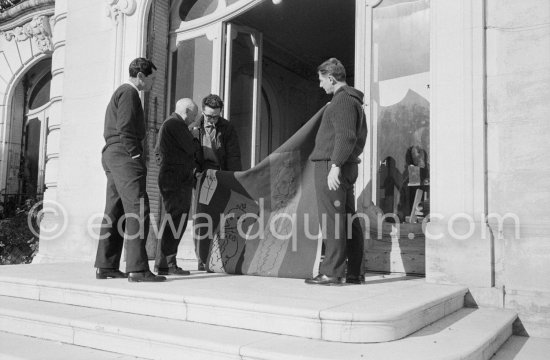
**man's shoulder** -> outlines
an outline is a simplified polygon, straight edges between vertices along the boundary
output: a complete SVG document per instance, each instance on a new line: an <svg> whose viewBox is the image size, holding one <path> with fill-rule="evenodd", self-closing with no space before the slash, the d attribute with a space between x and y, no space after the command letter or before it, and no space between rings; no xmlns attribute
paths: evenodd
<svg viewBox="0 0 550 360"><path fill-rule="evenodd" d="M134 92L138 94L139 96L139 93L132 85L127 83L123 83L114 91L117 92Z"/></svg>
<svg viewBox="0 0 550 360"><path fill-rule="evenodd" d="M225 129L230 130L228 129L233 129L233 126L230 121L229 121L224 118L219 118L217 124L216 123L216 128L221 129Z"/></svg>
<svg viewBox="0 0 550 360"><path fill-rule="evenodd" d="M123 96L127 97L128 96L137 99L139 99L139 92L131 85L127 83L124 83L117 88L113 94L114 99L115 98L119 98Z"/></svg>
<svg viewBox="0 0 550 360"><path fill-rule="evenodd" d="M187 130L188 132L188 127L183 119L182 119L174 114L172 114L172 115L166 118L163 123L162 127L165 128L176 129Z"/></svg>
<svg viewBox="0 0 550 360"><path fill-rule="evenodd" d="M350 100L348 99L352 99L360 105L362 104L364 98L364 94L360 91L355 88L348 85L345 85L337 92L333 98L332 102L339 102L343 101L346 102Z"/></svg>

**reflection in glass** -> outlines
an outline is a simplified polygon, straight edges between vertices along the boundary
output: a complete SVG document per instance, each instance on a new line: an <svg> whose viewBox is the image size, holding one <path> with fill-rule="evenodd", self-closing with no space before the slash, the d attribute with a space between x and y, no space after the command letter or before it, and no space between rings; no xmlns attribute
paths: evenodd
<svg viewBox="0 0 550 360"><path fill-rule="evenodd" d="M179 11L179 16L182 21L189 21L197 19L212 13L217 9L218 5L218 0L184 0L180 6Z"/></svg>
<svg viewBox="0 0 550 360"><path fill-rule="evenodd" d="M173 111L176 101L184 97L191 98L200 106L202 99L211 92L213 47L212 42L207 39L205 35L197 38L183 41L179 44L177 49L172 55L172 72L170 99L171 108L170 111Z"/></svg>
<svg viewBox="0 0 550 360"><path fill-rule="evenodd" d="M429 79L429 40L430 0L386 0L373 10L373 85L372 100L374 121L377 128L377 139L378 169L376 205L385 213L396 213L401 221L412 222L421 221L429 212Z"/></svg>

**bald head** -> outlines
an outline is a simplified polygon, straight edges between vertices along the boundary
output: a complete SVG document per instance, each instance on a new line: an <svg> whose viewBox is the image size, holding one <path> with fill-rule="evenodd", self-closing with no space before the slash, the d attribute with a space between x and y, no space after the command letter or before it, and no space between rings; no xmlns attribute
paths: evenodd
<svg viewBox="0 0 550 360"><path fill-rule="evenodd" d="M198 107L192 99L187 98L183 98L178 100L175 107L175 112L183 118L187 125L191 124L195 119L197 115L198 111Z"/></svg>

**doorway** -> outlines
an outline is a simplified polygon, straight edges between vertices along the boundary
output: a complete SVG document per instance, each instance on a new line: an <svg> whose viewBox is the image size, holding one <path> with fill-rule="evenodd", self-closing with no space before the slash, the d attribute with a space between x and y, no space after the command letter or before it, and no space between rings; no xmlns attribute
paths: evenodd
<svg viewBox="0 0 550 360"><path fill-rule="evenodd" d="M2 182L3 186L0 190L0 217L14 215L15 210L24 205L27 200L35 200L41 198L45 190L45 181L44 174L46 159L46 137L47 137L50 102L51 66L51 59L44 59L28 70L19 83L15 86L14 95L11 101L11 115L7 130L6 149L7 155L6 176Z"/></svg>
<svg viewBox="0 0 550 360"><path fill-rule="evenodd" d="M330 99L318 86L317 66L330 57L337 57L346 67L348 84L354 86L355 26L355 2L334 0L303 0L299 1L284 1L278 4L266 0L243 14L230 20L227 26L238 31L228 31L228 41L234 45L227 47L226 57L227 61L226 72L225 97L231 105L225 115L237 126L243 158L243 167L247 169L256 164L276 149L298 130L302 125ZM254 59L253 46L259 47L260 59Z"/></svg>

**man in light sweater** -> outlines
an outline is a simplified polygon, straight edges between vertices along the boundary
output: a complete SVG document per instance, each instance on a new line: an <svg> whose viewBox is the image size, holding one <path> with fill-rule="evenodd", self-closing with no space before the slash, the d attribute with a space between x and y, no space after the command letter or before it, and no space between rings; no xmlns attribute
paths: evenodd
<svg viewBox="0 0 550 360"><path fill-rule="evenodd" d="M146 169L142 143L146 133L146 126L139 91L150 91L153 85L156 67L149 59L137 58L129 66L129 81L117 88L111 98L106 110L104 130L105 145L102 152L102 163L107 179L105 214L102 224L95 263L97 279L126 278L131 282L155 282L167 280L162 276L157 276L150 271L145 245L149 229L149 201L146 189ZM119 270L121 256L125 235L127 240L126 245L126 274Z"/></svg>
<svg viewBox="0 0 550 360"><path fill-rule="evenodd" d="M347 85L345 68L339 60L332 58L317 67L320 85L328 94L333 94L332 100L324 111L310 159L314 164L315 184L318 212L325 248L325 257L320 267L318 276L306 280L307 284L330 285L340 284L345 275L347 283L359 284L363 282L362 266L364 239L359 219L353 220L351 234L347 233L347 222L355 213L355 202L354 187L358 174L359 157L365 145L367 132L366 120L363 110L363 93Z"/></svg>

